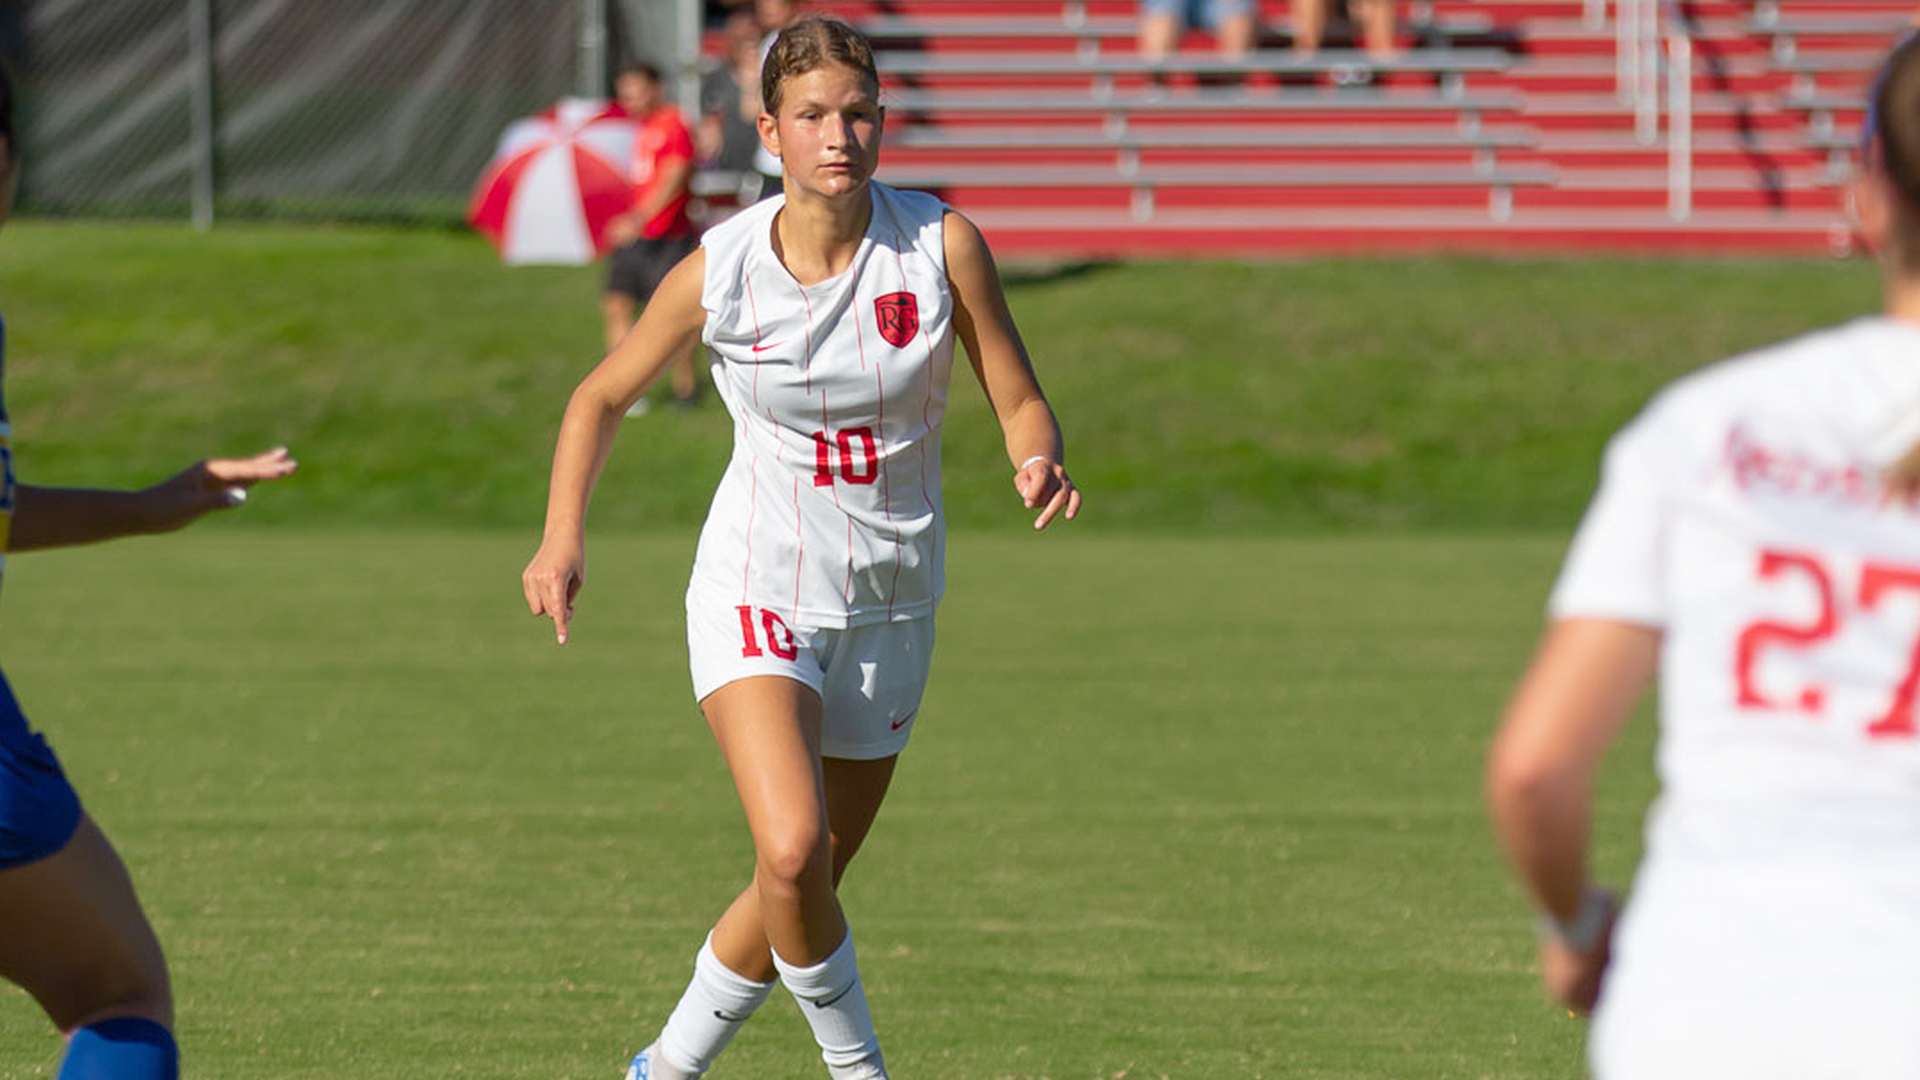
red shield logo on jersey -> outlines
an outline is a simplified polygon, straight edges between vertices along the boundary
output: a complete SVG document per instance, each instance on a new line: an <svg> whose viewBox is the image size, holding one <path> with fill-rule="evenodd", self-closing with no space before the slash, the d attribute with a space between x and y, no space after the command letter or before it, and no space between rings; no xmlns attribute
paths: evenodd
<svg viewBox="0 0 1920 1080"><path fill-rule="evenodd" d="M897 348L906 346L917 334L920 326L916 297L910 292L901 291L880 297L875 300L875 308L878 330L883 339Z"/></svg>

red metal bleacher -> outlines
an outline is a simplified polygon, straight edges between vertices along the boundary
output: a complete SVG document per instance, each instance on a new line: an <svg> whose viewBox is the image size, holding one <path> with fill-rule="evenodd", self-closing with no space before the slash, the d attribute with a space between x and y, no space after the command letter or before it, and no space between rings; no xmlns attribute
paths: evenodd
<svg viewBox="0 0 1920 1080"><path fill-rule="evenodd" d="M1677 221L1669 204L1667 144L1643 141L1619 92L1613 15L1593 26L1586 0L1431 0L1404 11L1409 57L1462 65L1455 71L1378 69L1369 88L1328 87L1331 71L1286 72L1288 2L1265 0L1259 70L1247 75L1207 71L1215 57L1204 35L1189 35L1167 75L1151 78L1132 45L1136 0L832 0L816 6L874 28L891 119L880 178L936 190L977 222L1004 255L1075 257L1430 249L1829 252L1848 241L1836 188L1871 67L1914 8L1911 0L1695 0L1687 6L1694 49L1692 211ZM1366 70L1365 58L1336 39L1324 57ZM1493 48L1505 58L1498 66L1467 62ZM995 56L1010 70L964 70Z"/></svg>

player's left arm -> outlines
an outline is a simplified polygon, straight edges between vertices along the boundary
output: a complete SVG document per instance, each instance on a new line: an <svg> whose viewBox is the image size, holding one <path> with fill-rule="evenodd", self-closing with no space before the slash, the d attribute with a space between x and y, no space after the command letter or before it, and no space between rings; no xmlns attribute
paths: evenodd
<svg viewBox="0 0 1920 1080"><path fill-rule="evenodd" d="M1065 470L1063 440L1059 424L1041 389L1011 315L991 253L975 225L959 214L948 210L944 219L944 250L954 304L954 327L1002 428L1008 457L1016 469L1014 484L1026 508L1041 508L1034 528L1043 528L1059 514L1070 520L1078 515L1082 497Z"/></svg>
<svg viewBox="0 0 1920 1080"><path fill-rule="evenodd" d="M178 530L208 513L240 506L252 485L290 475L298 466L284 447L248 458L204 460L152 486L135 490L65 488L17 484L7 549L16 552L91 543L129 535L160 533Z"/></svg>
<svg viewBox="0 0 1920 1080"><path fill-rule="evenodd" d="M1597 618L1563 618L1552 623L1509 705L1489 755L1485 790L1494 823L1509 859L1543 917L1541 964L1549 993L1572 1009L1587 1011L1593 1006L1610 950L1612 896L1590 882L1587 865L1593 779L1599 765L1654 676L1661 632L1649 626Z"/></svg>

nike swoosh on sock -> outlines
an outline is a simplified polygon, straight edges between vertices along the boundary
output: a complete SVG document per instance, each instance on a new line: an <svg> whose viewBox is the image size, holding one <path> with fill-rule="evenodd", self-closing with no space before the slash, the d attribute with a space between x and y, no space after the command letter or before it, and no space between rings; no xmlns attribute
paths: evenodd
<svg viewBox="0 0 1920 1080"><path fill-rule="evenodd" d="M836 994L828 998L809 1001L817 1008L824 1009L830 1007L849 994L854 987L854 984L850 984Z"/></svg>

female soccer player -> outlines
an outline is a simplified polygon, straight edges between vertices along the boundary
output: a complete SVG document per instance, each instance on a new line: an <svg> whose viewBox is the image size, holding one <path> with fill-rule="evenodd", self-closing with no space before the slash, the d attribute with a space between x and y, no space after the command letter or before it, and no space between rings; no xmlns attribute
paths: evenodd
<svg viewBox="0 0 1920 1080"><path fill-rule="evenodd" d="M736 783L757 854L753 880L720 918L697 956L692 982L655 1042L636 1056L628 1075L664 1080L702 1074L779 978L799 1000L834 1078L886 1076L835 884L871 826L912 726L926 681L944 558L939 442L955 336L962 342L1003 429L1017 492L1041 529L1057 516L1076 517L1081 498L1065 472L1060 428L1035 379L978 230L930 196L895 191L873 181L883 117L871 48L857 32L834 19L807 18L781 32L763 68L760 137L782 159L784 196L763 201L706 234L702 247L671 272L633 330L572 394L557 443L543 543L522 577L530 611L550 616L564 643L584 568L582 528L590 492L627 407L661 368L702 340L713 356L714 380L735 424L735 448L701 537L686 601L694 691Z"/></svg>
<svg viewBox="0 0 1920 1080"><path fill-rule="evenodd" d="M1541 963L1549 993L1574 1010L1597 1009L1588 1052L1598 1080L1769 1078L1876 1080L1920 1076L1920 729L1914 714L1920 674L1920 242L1920 44L1911 38L1892 53L1877 85L1854 196L1860 228L1878 254L1884 285L1884 311L1706 369L1665 389L1608 446L1601 481L1551 597L1552 621L1492 748L1487 795L1509 857L1540 911ZM1661 671L1659 768L1665 791L1649 817L1645 858L1616 931L1612 898L1586 872L1592 775L1657 667Z"/></svg>
<svg viewBox="0 0 1920 1080"><path fill-rule="evenodd" d="M170 989L162 951L136 897L128 872L101 831L86 814L45 740L30 729L6 681L0 676L0 974L29 991L69 1041L59 1080L172 1080L178 1072ZM250 485L290 474L296 466L284 449L246 459L204 461L155 486L137 491L63 489L16 484L4 405L0 405L0 551L19 552L178 529L209 512L239 504ZM0 70L0 223L13 202L16 156L11 123L11 87Z"/></svg>

